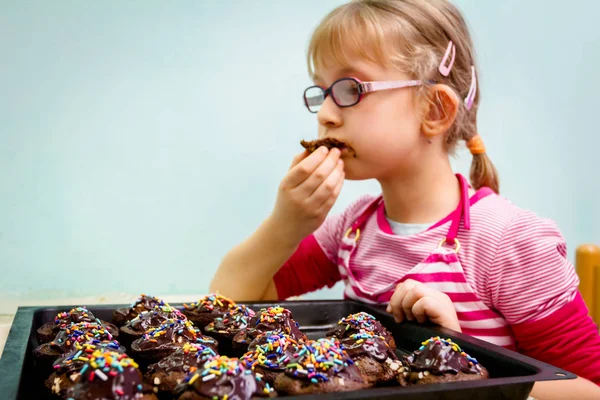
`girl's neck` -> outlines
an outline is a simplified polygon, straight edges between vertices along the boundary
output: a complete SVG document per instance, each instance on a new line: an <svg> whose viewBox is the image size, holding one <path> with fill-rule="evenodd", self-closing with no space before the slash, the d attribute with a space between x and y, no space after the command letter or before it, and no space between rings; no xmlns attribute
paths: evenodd
<svg viewBox="0 0 600 400"><path fill-rule="evenodd" d="M402 223L413 223L417 224L434 223L444 218L457 208L460 200L460 187L459 182L452 170L449 161L442 162L434 168L424 169L414 171L408 176L396 177L379 181L382 189L387 217L394 221Z"/></svg>

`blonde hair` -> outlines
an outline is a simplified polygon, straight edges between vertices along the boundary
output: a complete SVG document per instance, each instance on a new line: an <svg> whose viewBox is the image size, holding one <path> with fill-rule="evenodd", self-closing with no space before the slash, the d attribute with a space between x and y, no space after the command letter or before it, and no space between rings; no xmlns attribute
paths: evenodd
<svg viewBox="0 0 600 400"><path fill-rule="evenodd" d="M466 22L459 10L449 0L354 0L335 9L324 18L314 31L309 44L307 58L309 72L312 76L329 61L346 66L353 55L383 65L391 65L423 82L433 81L447 85L463 100L467 97L472 81L472 67L476 65L473 45ZM479 103L479 86L470 111L461 100L455 122L446 135L446 148L452 154L459 140L468 141L477 135L476 117ZM486 186L499 193L498 174L486 153L473 154L470 176L471 184L476 189ZM456 47L456 58L450 74L446 78L437 70L451 40ZM422 97L427 91L429 83L417 91Z"/></svg>

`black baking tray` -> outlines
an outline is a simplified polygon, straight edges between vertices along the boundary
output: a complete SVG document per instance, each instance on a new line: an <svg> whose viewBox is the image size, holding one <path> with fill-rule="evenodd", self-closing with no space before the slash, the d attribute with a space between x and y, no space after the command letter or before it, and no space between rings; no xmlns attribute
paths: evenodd
<svg viewBox="0 0 600 400"><path fill-rule="evenodd" d="M390 315L380 308L353 301L295 301L276 303L291 310L295 319L309 338L318 339L342 317L362 311L369 312L393 333L398 349L398 355L406 354L420 347L421 342L432 336L449 337L488 369L491 379L478 381L423 385L405 388L394 386L323 395L311 395L286 397L292 399L408 399L442 399L447 400L464 399L527 399L535 381L574 379L575 375L547 364L477 339L441 327L407 322L396 324ZM32 351L37 345L36 330L45 323L52 321L58 312L67 311L80 305L48 308L28 307L18 309L0 361L0 398L7 400L36 400L53 399L35 374ZM99 319L111 321L113 309L129 305L89 306L89 310ZM264 302L243 303L256 310L275 304ZM182 305L171 304L178 308Z"/></svg>

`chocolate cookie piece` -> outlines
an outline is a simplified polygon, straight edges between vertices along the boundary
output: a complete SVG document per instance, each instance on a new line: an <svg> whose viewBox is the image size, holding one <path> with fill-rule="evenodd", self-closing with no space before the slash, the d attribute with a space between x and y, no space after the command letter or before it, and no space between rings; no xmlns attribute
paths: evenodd
<svg viewBox="0 0 600 400"><path fill-rule="evenodd" d="M443 339L439 337L433 337L422 343L421 347L410 355L405 357L405 363L408 370L399 376L398 381L402 384L413 385L446 382L467 381L489 379L489 373L476 359L463 352L459 345L448 339Z"/></svg>
<svg viewBox="0 0 600 400"><path fill-rule="evenodd" d="M359 333L362 331L372 332L377 335L383 337L390 348L394 351L396 350L396 345L392 334L373 316L365 312L361 312L347 316L341 319L336 326L335 326L326 333L326 337L334 337L340 339L347 338L354 334Z"/></svg>
<svg viewBox="0 0 600 400"><path fill-rule="evenodd" d="M209 360L219 355L214 349L200 344L192 343L186 343L180 348L170 355L158 362L149 366L144 378L146 382L156 388L157 395L165 397L172 394L177 385L183 382L188 374L193 373L204 365Z"/></svg>
<svg viewBox="0 0 600 400"><path fill-rule="evenodd" d="M367 331L361 331L341 340L340 345L355 363L362 375L364 380L372 385L381 385L394 380L399 373L403 373L405 369L395 353L389 346L383 337Z"/></svg>
<svg viewBox="0 0 600 400"><path fill-rule="evenodd" d="M75 385L79 378L81 369L93 358L93 354L97 351L111 351L120 353L124 353L125 347L116 347L113 342L102 342L98 344L85 343L81 347L70 352L56 360L53 366L54 371L45 382L45 386L57 397L64 398L68 389Z"/></svg>
<svg viewBox="0 0 600 400"><path fill-rule="evenodd" d="M106 326L107 330L112 334L114 338L118 338L118 329L113 325L107 322L98 319L85 307L76 307L67 312L68 311L61 312L55 317L54 322L45 324L38 328L37 333L38 339L40 344L46 343L52 341L60 331L67 328L72 323L79 323L83 322L96 323Z"/></svg>
<svg viewBox="0 0 600 400"><path fill-rule="evenodd" d="M112 323L118 327L122 326L139 315L142 311L149 311L153 309L157 306L169 306L169 304L155 297L141 294L139 298L129 307L114 310Z"/></svg>
<svg viewBox="0 0 600 400"><path fill-rule="evenodd" d="M184 308L182 311L187 317L191 321L200 329L202 330L216 318L222 317L236 305L234 301L217 293L213 293L198 300L196 303L184 304Z"/></svg>
<svg viewBox="0 0 600 400"><path fill-rule="evenodd" d="M259 336L249 344L249 350L241 359L247 368L251 368L256 374L270 384L273 385L277 377L284 373L286 367L291 361L294 356L298 356L299 347L299 343L290 336L279 332L269 332Z"/></svg>
<svg viewBox="0 0 600 400"><path fill-rule="evenodd" d="M292 395L327 393L360 390L372 386L367 382L365 382L359 370L345 351L341 348L339 342L335 339L320 339L316 341L309 341L301 345L297 356L286 366L285 373L277 377L275 381L275 388L278 393Z"/></svg>
<svg viewBox="0 0 600 400"><path fill-rule="evenodd" d="M131 346L131 354L143 368L150 364L158 362L184 346L187 343L198 343L212 348L216 350L219 344L215 339L202 335L200 331L189 321L171 319L166 321L160 326L156 328L151 328L140 338L134 341Z"/></svg>
<svg viewBox="0 0 600 400"><path fill-rule="evenodd" d="M141 374L135 361L121 353L97 350L83 367L80 372L80 376L75 384L67 390L66 398L75 400L157 400L151 389L143 384Z"/></svg>
<svg viewBox="0 0 600 400"><path fill-rule="evenodd" d="M236 305L222 317L215 318L211 323L206 326L204 330L208 336L215 338L219 343L219 352L222 354L232 354L233 352L232 342L235 335L246 328L251 319L256 314L253 310L244 305Z"/></svg>
<svg viewBox="0 0 600 400"><path fill-rule="evenodd" d="M131 343L141 337L145 332L151 328L156 328L169 319L186 320L187 318L178 310L169 306L156 306L153 310L141 312L138 316L128 322L120 328L121 335L120 340L123 345L129 347Z"/></svg>
<svg viewBox="0 0 600 400"><path fill-rule="evenodd" d="M245 368L243 364L237 358L229 358L225 356L218 356L205 363L203 367L194 373L189 375L185 382L176 388L177 400L233 399L240 400L244 400L276 397L276 394L270 385L256 376L252 370Z"/></svg>
<svg viewBox="0 0 600 400"><path fill-rule="evenodd" d="M342 152L345 150L349 153L356 157L354 149L348 144L339 140L332 138L317 139L319 140L307 141L303 140L299 143L311 154L319 148L323 146L330 150L334 148L339 148Z"/></svg>
<svg viewBox="0 0 600 400"><path fill-rule="evenodd" d="M300 331L298 323L294 320L291 311L279 306L264 308L258 311L254 317L252 317L245 330L240 331L233 339L233 350L235 355L241 355L247 352L249 344L261 334L269 332L281 332L291 336L294 340L299 341L307 340L307 337Z"/></svg>

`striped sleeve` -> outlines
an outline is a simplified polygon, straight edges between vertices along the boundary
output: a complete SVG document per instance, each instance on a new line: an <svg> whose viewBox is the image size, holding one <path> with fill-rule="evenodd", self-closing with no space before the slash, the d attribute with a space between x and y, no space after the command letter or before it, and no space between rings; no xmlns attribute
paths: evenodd
<svg viewBox="0 0 600 400"><path fill-rule="evenodd" d="M501 239L491 269L488 284L494 306L511 325L539 320L562 308L573 300L578 290L579 280L572 264L566 259L566 244L555 223L549 220L540 218L532 213L524 211L517 215Z"/></svg>

